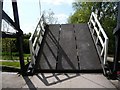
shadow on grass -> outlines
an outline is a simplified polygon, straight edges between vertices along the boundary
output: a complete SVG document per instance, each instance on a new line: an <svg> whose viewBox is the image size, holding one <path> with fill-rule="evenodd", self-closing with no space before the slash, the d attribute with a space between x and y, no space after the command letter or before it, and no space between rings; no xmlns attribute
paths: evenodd
<svg viewBox="0 0 120 90"><path fill-rule="evenodd" d="M0 71L5 72L20 72L20 69L16 67L8 66L0 66Z"/></svg>

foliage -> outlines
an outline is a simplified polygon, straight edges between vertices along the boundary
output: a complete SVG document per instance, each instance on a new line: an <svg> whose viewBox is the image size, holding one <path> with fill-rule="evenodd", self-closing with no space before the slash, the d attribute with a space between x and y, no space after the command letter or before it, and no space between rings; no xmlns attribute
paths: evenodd
<svg viewBox="0 0 120 90"><path fill-rule="evenodd" d="M87 23L89 19L91 12L94 11L98 16L99 21L100 21L102 26L107 34L109 39L109 44L108 53L110 54L114 54L114 40L113 31L116 26L116 22L117 10L117 3L115 2L79 2L79 0L78 0L73 3L73 7L75 11L73 15L69 16L68 21L68 23Z"/></svg>
<svg viewBox="0 0 120 90"><path fill-rule="evenodd" d="M43 11L44 18L47 24L56 24L58 22L56 17L55 16L54 12L50 9L48 10L50 11Z"/></svg>
<svg viewBox="0 0 120 90"><path fill-rule="evenodd" d="M9 55L11 52L17 52L16 43L17 43L15 38L3 38L2 41L2 52L6 52L7 55L9 51Z"/></svg>
<svg viewBox="0 0 120 90"><path fill-rule="evenodd" d="M31 35L31 33L27 33L29 34L24 34L24 39L29 39Z"/></svg>
<svg viewBox="0 0 120 90"><path fill-rule="evenodd" d="M12 52L18 52L17 46L17 42L15 38L3 38L2 41L2 52L7 52L7 55L9 51L9 53ZM24 53L30 53L29 48L29 40L28 39L24 39L23 42L23 47Z"/></svg>
<svg viewBox="0 0 120 90"><path fill-rule="evenodd" d="M16 38L2 38L2 59L7 60L18 60L19 59L19 55L18 51L17 42ZM27 39L29 39L31 34L30 33L28 34L24 34L23 47L24 55L27 55L29 57L30 56L26 54L30 54L29 45L29 40ZM25 56L23 57L26 59L28 58Z"/></svg>
<svg viewBox="0 0 120 90"><path fill-rule="evenodd" d="M73 5L74 10L75 10L74 14L69 17L68 19L68 23L84 23L88 22L90 14L91 14L91 8L93 5L92 1L91 3L79 2L74 2Z"/></svg>
<svg viewBox="0 0 120 90"><path fill-rule="evenodd" d="M29 46L29 40L28 39L24 39L23 44L23 49L24 53L29 54L30 53Z"/></svg>

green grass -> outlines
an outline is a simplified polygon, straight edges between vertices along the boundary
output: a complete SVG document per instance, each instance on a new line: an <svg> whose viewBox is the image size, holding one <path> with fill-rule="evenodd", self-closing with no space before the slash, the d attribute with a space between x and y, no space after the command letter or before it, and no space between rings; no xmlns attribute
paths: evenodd
<svg viewBox="0 0 120 90"><path fill-rule="evenodd" d="M29 54L24 54L24 57L29 57L31 55Z"/></svg>
<svg viewBox="0 0 120 90"><path fill-rule="evenodd" d="M20 62L16 62L12 61L14 62L5 61L4 62L0 62L0 65L3 66L10 66L20 68ZM27 64L27 62L24 63Z"/></svg>
<svg viewBox="0 0 120 90"><path fill-rule="evenodd" d="M0 65L6 66L19 67L20 67L20 66L19 62L9 62L5 61L7 62L0 62Z"/></svg>
<svg viewBox="0 0 120 90"><path fill-rule="evenodd" d="M19 54L15 53L12 54L12 58L10 55L6 55L5 52L2 54L2 59L5 60L19 60ZM27 60L29 58L30 60L30 54L24 54L24 60Z"/></svg>
<svg viewBox="0 0 120 90"><path fill-rule="evenodd" d="M2 62L0 62L0 65L2 65Z"/></svg>
<svg viewBox="0 0 120 90"><path fill-rule="evenodd" d="M5 60L19 60L19 57L17 56L11 56L13 57L4 55L3 57L2 55L2 59Z"/></svg>
<svg viewBox="0 0 120 90"><path fill-rule="evenodd" d="M5 60L2 62L0 62L0 65L6 66L19 67L20 68L19 60L19 56L18 52L13 52L12 54L12 58L9 53L5 52L2 52L2 60ZM27 65L27 63L28 58L30 62L30 54L24 54L25 65L26 63ZM18 60L18 62L17 62L13 60ZM6 60L8 61L5 61ZM10 61L9 62L9 60L10 60ZM12 60L12 61L11 62L11 60Z"/></svg>

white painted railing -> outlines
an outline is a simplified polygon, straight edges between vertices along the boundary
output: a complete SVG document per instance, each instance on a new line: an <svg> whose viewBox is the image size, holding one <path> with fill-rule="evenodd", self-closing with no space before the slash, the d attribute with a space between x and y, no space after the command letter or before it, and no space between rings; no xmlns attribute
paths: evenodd
<svg viewBox="0 0 120 90"><path fill-rule="evenodd" d="M93 12L92 11L88 24L89 28L93 38L95 44L99 55L101 59L101 63L104 65L106 65L107 58L108 44L108 38L100 23L97 18L97 15Z"/></svg>
<svg viewBox="0 0 120 90"><path fill-rule="evenodd" d="M40 21L39 21L37 26L34 32L34 34L33 32L29 40L30 51L31 57L31 62L29 66L29 68L32 68L35 64L36 58L38 55L38 51L39 53L41 43L45 32L45 28L43 27L45 27L44 18L45 17L41 16Z"/></svg>

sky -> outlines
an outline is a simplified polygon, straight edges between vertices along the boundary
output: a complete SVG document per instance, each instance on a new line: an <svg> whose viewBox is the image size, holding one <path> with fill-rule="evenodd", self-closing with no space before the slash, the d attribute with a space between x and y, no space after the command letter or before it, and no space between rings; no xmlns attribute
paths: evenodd
<svg viewBox="0 0 120 90"><path fill-rule="evenodd" d="M74 0L20 0L16 1L19 3L17 3L18 5L18 9L20 24L20 26L24 33L26 33L33 32L35 29L38 22L40 18L40 6L39 1L41 2L41 12L46 11L48 11L50 8L51 10L52 11L56 14L54 15L57 19L58 17L58 23L63 24L65 24L66 23L69 16L73 13L72 2L74 2ZM4 0L3 7L4 11L13 19L13 15L12 8L11 0Z"/></svg>

